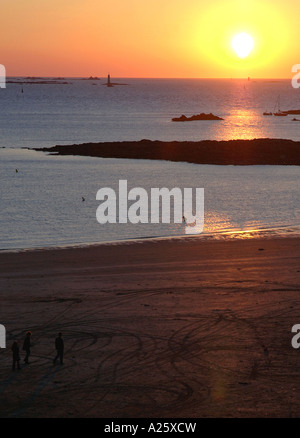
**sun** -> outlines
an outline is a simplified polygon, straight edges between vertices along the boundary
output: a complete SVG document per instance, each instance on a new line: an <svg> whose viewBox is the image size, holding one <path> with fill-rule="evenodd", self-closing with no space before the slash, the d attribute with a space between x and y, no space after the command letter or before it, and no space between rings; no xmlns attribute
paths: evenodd
<svg viewBox="0 0 300 438"><path fill-rule="evenodd" d="M235 36L232 41L232 47L234 51L235 51L239 58L243 59L247 57L250 53L252 50L254 46L254 41L252 37L248 34L243 32L236 35Z"/></svg>

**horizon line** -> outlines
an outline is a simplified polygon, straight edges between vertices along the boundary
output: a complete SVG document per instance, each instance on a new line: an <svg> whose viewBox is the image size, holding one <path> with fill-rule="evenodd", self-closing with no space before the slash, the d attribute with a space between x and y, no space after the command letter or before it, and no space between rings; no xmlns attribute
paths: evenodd
<svg viewBox="0 0 300 438"><path fill-rule="evenodd" d="M246 79L250 78L250 80L291 80L291 77L253 77L249 76L241 77L145 77L123 76L113 76L113 78L120 79L164 79L169 80L176 79L174 80L181 79L190 79L194 80L203 79L211 79L215 80L222 79L222 80L226 79L230 80L237 79ZM56 75L51 76L47 75L7 75L6 77L7 79L12 78L53 78L84 79L94 78L100 79L107 79L107 75L103 76L78 76Z"/></svg>

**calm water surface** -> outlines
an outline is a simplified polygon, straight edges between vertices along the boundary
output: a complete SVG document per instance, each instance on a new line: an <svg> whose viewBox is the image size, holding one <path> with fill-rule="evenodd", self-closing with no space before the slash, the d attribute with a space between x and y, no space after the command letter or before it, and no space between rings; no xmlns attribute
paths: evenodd
<svg viewBox="0 0 300 438"><path fill-rule="evenodd" d="M0 148L0 173L1 210L0 215L0 249L11 249L80 244L157 236L182 236L186 232L181 224L100 225L96 220L96 210L99 204L96 200L97 190L103 186L117 189L119 178L128 180L129 188L142 187L150 191L151 187L200 187L205 189L205 226L203 236L212 235L216 237L228 232L235 237L249 237L256 234L248 230L262 230L266 233L290 234L297 231L300 223L299 208L299 168L292 166L204 166L182 163L133 160L122 160L76 157L57 157L22 149L85 142L135 140L146 138L153 140L247 139L265 137L300 140L300 123L292 121L293 116L279 118L262 116L263 111L272 111L279 95L282 109L300 109L300 90L294 90L288 80L177 80L115 79L116 82L128 84L111 88L103 86L104 80L92 81L66 78L67 84L7 84L7 89L0 89ZM224 118L224 121L180 123L173 123L170 118L184 114L188 116L202 112L211 112Z"/></svg>

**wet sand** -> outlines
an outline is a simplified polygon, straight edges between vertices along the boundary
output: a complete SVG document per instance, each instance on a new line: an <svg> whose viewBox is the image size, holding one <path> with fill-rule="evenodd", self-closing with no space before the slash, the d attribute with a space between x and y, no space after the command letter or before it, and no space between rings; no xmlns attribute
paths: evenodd
<svg viewBox="0 0 300 438"><path fill-rule="evenodd" d="M8 348L14 336L22 342L26 330L31 329L33 346L30 366L11 372L11 353L9 348L0 351L0 417L144 417L148 418L179 417L295 417L300 415L300 351L291 347L291 327L300 322L300 240L296 238L259 239L227 241L203 241L194 238L182 240L159 240L80 248L0 254L1 323L7 327ZM60 330L65 342L65 364L53 366L54 340Z"/></svg>

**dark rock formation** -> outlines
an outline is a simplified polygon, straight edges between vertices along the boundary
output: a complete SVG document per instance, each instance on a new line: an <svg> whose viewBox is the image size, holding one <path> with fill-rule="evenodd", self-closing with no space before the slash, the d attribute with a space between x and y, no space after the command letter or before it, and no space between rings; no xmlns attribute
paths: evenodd
<svg viewBox="0 0 300 438"><path fill-rule="evenodd" d="M172 118L172 121L177 122L195 121L210 120L223 120L223 119L210 113L209 114L201 113L201 114L190 116L192 117L186 117L185 115L181 115L181 117L177 118Z"/></svg>
<svg viewBox="0 0 300 438"><path fill-rule="evenodd" d="M236 165L296 165L300 166L300 142L295 142L291 140L275 139L261 138L263 139L243 140L215 141L206 140L197 142L185 141L180 142L176 141L170 142L145 140L137 141L112 142L77 144L68 146L62 145L58 145L50 148L34 149L37 150L60 155L73 155L90 156L108 158L117 158L140 159L163 160L201 164Z"/></svg>

